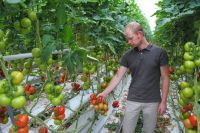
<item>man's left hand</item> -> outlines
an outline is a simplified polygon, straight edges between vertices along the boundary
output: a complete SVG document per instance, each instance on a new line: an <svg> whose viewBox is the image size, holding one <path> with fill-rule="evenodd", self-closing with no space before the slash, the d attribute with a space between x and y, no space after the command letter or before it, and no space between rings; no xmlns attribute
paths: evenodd
<svg viewBox="0 0 200 133"><path fill-rule="evenodd" d="M162 115L166 112L166 103L162 102L159 104L158 111L158 112L161 116Z"/></svg>

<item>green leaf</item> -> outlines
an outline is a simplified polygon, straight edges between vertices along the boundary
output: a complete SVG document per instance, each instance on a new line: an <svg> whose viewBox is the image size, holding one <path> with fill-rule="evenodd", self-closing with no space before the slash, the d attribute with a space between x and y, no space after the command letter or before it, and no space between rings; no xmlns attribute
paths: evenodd
<svg viewBox="0 0 200 133"><path fill-rule="evenodd" d="M67 17L65 11L65 7L63 3L60 3L57 7L56 12L57 22L57 26L59 26L59 27L64 25L65 21L66 23Z"/></svg>
<svg viewBox="0 0 200 133"><path fill-rule="evenodd" d="M71 52L70 51L64 54L64 66L66 66L70 75L72 75L74 72L74 65L71 59L72 59L71 56Z"/></svg>
<svg viewBox="0 0 200 133"><path fill-rule="evenodd" d="M73 30L71 25L65 25L63 32L63 38L64 42L70 42L72 40L73 34Z"/></svg>
<svg viewBox="0 0 200 133"><path fill-rule="evenodd" d="M52 43L54 41L54 37L53 36L49 34L45 34L44 36L43 34L42 41L42 42L44 46L50 44L48 43Z"/></svg>
<svg viewBox="0 0 200 133"><path fill-rule="evenodd" d="M107 43L107 45L111 51L115 54L116 54L115 48L114 47L111 43Z"/></svg>
<svg viewBox="0 0 200 133"><path fill-rule="evenodd" d="M50 43L50 44L45 46L44 48L43 46L41 57L42 62L46 62L51 54L52 54L53 50L55 50L55 44L54 43Z"/></svg>

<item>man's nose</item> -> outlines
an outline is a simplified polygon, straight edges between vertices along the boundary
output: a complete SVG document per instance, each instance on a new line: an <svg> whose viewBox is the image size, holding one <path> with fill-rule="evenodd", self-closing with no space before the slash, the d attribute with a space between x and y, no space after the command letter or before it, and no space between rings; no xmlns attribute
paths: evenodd
<svg viewBox="0 0 200 133"><path fill-rule="evenodd" d="M131 40L128 40L128 44L131 44Z"/></svg>

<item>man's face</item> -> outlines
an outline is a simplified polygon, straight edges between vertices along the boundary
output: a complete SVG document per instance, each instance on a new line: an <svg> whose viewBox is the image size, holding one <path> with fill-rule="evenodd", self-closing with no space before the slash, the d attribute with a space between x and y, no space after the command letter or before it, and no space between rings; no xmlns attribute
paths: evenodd
<svg viewBox="0 0 200 133"><path fill-rule="evenodd" d="M125 36L128 42L128 44L132 46L133 47L138 47L141 43L141 33L140 35L139 31L134 33L129 29L126 29L125 32Z"/></svg>

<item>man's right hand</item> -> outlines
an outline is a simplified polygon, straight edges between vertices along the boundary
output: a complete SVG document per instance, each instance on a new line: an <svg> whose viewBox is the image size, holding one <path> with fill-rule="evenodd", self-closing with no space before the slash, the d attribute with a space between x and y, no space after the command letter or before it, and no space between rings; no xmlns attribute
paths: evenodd
<svg viewBox="0 0 200 133"><path fill-rule="evenodd" d="M98 94L97 98L98 97L101 96L105 99L108 95L104 90L102 93Z"/></svg>

